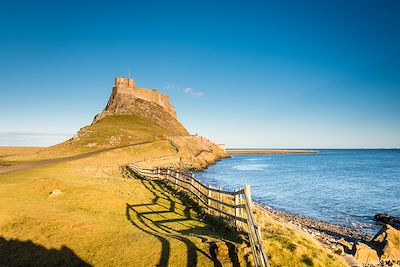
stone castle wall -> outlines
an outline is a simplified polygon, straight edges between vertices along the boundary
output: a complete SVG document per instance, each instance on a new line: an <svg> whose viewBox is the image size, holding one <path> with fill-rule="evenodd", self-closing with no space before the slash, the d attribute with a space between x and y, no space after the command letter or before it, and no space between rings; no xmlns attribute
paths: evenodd
<svg viewBox="0 0 400 267"><path fill-rule="evenodd" d="M122 94L128 97L132 97L140 99L160 105L162 107L169 113L176 118L176 114L174 109L170 102L169 97L160 93L156 89L150 90L142 88L138 88L133 80L124 78L123 77L119 77L115 79L115 85L113 89L113 95L118 94Z"/></svg>

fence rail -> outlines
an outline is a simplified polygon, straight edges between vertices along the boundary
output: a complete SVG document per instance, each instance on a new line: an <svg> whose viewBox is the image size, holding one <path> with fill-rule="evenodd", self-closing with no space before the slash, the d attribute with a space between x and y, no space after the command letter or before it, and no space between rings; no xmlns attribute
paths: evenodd
<svg viewBox="0 0 400 267"><path fill-rule="evenodd" d="M261 229L255 222L252 211L253 201L252 203L250 186L246 184L245 188L231 192L227 191L207 185L195 179L194 174L181 172L173 169L167 168L144 169L129 163L128 167L137 176L148 179L160 180L164 180L173 186L178 187L186 191L197 200L200 205L206 208L208 212L216 214L223 218L228 218L234 220L236 227L247 232L248 234L255 265L262 267L269 267L268 261L262 245L261 233Z"/></svg>

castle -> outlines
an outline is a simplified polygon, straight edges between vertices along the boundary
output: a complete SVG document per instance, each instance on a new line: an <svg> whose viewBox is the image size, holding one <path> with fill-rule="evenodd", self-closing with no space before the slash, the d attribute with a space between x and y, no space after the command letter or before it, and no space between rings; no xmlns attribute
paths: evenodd
<svg viewBox="0 0 400 267"><path fill-rule="evenodd" d="M162 107L171 115L176 119L176 114L174 109L170 102L169 97L165 95L161 94L161 93L154 89L150 89L150 90L137 87L135 81L132 79L122 77L115 78L115 82L112 93L112 96L120 95L126 98L135 98L144 100L150 102L154 103Z"/></svg>

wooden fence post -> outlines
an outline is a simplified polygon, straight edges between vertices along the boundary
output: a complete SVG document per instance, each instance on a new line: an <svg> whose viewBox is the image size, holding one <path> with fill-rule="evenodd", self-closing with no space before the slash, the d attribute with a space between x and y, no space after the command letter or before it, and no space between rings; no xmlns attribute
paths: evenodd
<svg viewBox="0 0 400 267"><path fill-rule="evenodd" d="M247 196L249 200L249 210L252 211L253 205L251 195L251 191L250 186L251 185L247 184L245 186L245 196Z"/></svg>
<svg viewBox="0 0 400 267"><path fill-rule="evenodd" d="M190 181L190 190L192 194L196 194L194 192L194 185L193 184L194 180L194 176L195 175L191 174Z"/></svg>
<svg viewBox="0 0 400 267"><path fill-rule="evenodd" d="M212 206L211 205L211 198L210 200L211 196L211 189L210 191L211 185L208 185L207 194L208 197L207 202L208 206ZM212 210L208 207L208 211L210 212Z"/></svg>
<svg viewBox="0 0 400 267"><path fill-rule="evenodd" d="M257 234L260 241L258 244L258 245L262 247L260 248L259 249L259 253L258 257L260 258L260 262L262 267L268 267L269 265L267 261L265 266L262 246L262 242L261 227L262 226L257 225L257 231L256 235Z"/></svg>
<svg viewBox="0 0 400 267"><path fill-rule="evenodd" d="M198 191L198 184L196 178L195 180L195 176L192 173L192 184L193 188L197 189L197 190L192 190L192 193L197 196L200 197L200 195ZM195 198L197 203L200 205L201 205L201 202L200 201L197 197Z"/></svg>
<svg viewBox="0 0 400 267"><path fill-rule="evenodd" d="M218 200L221 202L222 202L222 195L220 191L218 194ZM219 203L219 208L221 212L220 213L220 217L222 217L222 204L223 203ZM219 191L223 190L222 189L221 186L218 187Z"/></svg>
<svg viewBox="0 0 400 267"><path fill-rule="evenodd" d="M238 225L238 220L237 220L239 213L238 213L239 211L237 207L236 207L238 204L238 194L236 193L237 191L236 189L234 192L234 201L235 209L234 207L235 222L236 228Z"/></svg>
<svg viewBox="0 0 400 267"><path fill-rule="evenodd" d="M243 197L242 193L239 197L239 202L242 207L240 209L240 217L243 218L244 218L244 210L245 208L243 206L244 202L243 199L242 195ZM244 229L244 222L241 222L240 224L243 229Z"/></svg>

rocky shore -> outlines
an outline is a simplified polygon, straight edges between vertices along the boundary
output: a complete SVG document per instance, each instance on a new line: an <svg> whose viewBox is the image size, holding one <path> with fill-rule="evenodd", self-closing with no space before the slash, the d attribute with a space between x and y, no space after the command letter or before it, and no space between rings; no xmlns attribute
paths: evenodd
<svg viewBox="0 0 400 267"><path fill-rule="evenodd" d="M400 266L400 231L387 224L383 224L381 230L373 237L367 234L363 233L361 229L332 224L297 215L292 214L274 209L260 204L256 204L257 208L274 218L277 221L289 223L296 227L299 230L309 235L319 241L326 248L339 255L343 256L350 266Z"/></svg>

